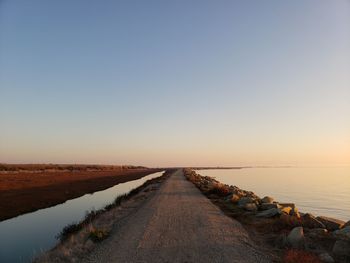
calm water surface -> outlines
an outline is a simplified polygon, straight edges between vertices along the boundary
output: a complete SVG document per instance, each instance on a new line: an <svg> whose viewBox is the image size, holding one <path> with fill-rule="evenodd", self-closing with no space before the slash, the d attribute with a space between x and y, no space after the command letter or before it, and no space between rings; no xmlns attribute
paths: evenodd
<svg viewBox="0 0 350 263"><path fill-rule="evenodd" d="M98 210L108 204L112 203L117 196L127 193L131 190L141 185L147 180L161 176L163 172L158 172L146 176L140 179L119 184L105 190L96 192L92 194L87 194L78 198L70 200L62 204L52 207L40 210L11 219L0 222L0 263L30 262L31 258L36 254L49 249L57 243L56 235L68 224L79 221L85 216L86 212L94 209Z"/></svg>
<svg viewBox="0 0 350 263"><path fill-rule="evenodd" d="M285 202L291 202L295 203L301 212L309 212L315 215L322 215L341 219L346 221L350 220L350 167L329 167L325 168L253 168L226 170L197 170L198 174L215 177L219 181L226 184L235 185L243 189L255 192L258 196L263 197L267 195L274 197L276 201Z"/></svg>

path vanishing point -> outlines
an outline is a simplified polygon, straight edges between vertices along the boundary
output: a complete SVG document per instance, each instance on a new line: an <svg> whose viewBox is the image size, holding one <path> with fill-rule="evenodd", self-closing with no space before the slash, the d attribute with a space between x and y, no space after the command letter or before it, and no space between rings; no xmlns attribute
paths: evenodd
<svg viewBox="0 0 350 263"><path fill-rule="evenodd" d="M190 182L186 180L182 170L178 170L167 179L155 195L148 200L121 224L117 225L110 238L106 240L91 254L87 255L83 262L255 262L271 262L250 239L247 233L238 221L228 217L208 199Z"/></svg>

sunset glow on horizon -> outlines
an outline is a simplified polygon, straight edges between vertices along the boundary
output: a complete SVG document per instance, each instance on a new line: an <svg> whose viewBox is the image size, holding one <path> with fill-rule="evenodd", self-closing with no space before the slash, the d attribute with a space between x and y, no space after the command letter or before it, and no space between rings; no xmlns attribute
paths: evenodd
<svg viewBox="0 0 350 263"><path fill-rule="evenodd" d="M350 165L350 2L345 0L333 1L200 1L107 1L103 4L95 2L77 1L8 1L0 1L0 163L62 163L127 164L151 166L248 166L252 165L335 166Z"/></svg>

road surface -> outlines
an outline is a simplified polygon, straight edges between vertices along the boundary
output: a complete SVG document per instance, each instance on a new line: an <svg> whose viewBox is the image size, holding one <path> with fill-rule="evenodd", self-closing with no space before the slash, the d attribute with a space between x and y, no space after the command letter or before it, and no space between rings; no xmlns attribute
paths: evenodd
<svg viewBox="0 0 350 263"><path fill-rule="evenodd" d="M166 180L157 193L131 215L115 225L110 237L99 245L91 254L87 255L83 262L214 262L271 262L268 258L255 246L240 223L226 216L190 182L184 176L182 170L178 170Z"/></svg>

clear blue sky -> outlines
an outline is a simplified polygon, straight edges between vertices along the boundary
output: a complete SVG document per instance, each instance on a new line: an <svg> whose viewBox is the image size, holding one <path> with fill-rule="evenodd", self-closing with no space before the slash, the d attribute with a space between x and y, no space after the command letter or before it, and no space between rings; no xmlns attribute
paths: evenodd
<svg viewBox="0 0 350 263"><path fill-rule="evenodd" d="M350 164L350 2L345 0L249 1L95 1L1 0L0 8L0 162L105 163L154 165L247 165L254 164L279 165Z"/></svg>

